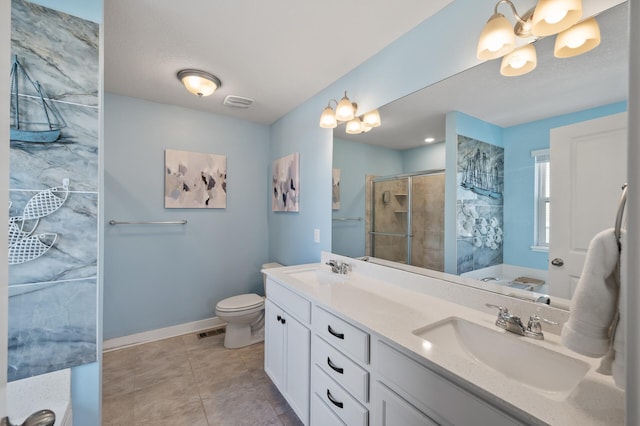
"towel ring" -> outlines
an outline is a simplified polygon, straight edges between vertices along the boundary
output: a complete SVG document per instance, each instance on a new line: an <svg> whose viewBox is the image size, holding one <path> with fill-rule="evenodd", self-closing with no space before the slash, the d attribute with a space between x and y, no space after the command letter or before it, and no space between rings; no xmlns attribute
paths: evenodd
<svg viewBox="0 0 640 426"><path fill-rule="evenodd" d="M622 187L622 194L619 203L616 218L614 232L618 247L619 250L621 250L621 243L620 241L621 237L621 233L622 221L626 204L628 183L625 183Z"/></svg>

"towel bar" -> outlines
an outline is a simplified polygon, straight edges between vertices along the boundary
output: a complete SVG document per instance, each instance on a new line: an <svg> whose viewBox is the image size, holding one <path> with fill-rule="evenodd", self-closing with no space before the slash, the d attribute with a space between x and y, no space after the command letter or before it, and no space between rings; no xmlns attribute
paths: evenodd
<svg viewBox="0 0 640 426"><path fill-rule="evenodd" d="M621 241L620 243L621 236L622 218L623 220L624 211L626 203L627 195L627 188L628 186L626 182L622 187L622 194L620 199L616 217L614 232L618 247L619 250L621 250Z"/></svg>
<svg viewBox="0 0 640 426"><path fill-rule="evenodd" d="M169 225L178 224L182 225L187 224L187 220L169 221L142 221L138 222L126 221L122 221L110 220L109 223L111 225L145 225L149 224L154 225Z"/></svg>

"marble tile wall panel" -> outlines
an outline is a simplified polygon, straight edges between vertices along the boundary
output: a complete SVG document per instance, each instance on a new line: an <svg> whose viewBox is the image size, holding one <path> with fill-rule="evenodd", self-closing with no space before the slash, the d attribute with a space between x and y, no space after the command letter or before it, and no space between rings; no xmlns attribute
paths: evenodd
<svg viewBox="0 0 640 426"><path fill-rule="evenodd" d="M58 234L57 240L52 248L42 256L32 261L15 265L9 265L9 285L56 281L92 277L96 277L97 270L97 194L71 192L61 208L48 216L41 218L34 233L52 232ZM17 191L11 190L10 195L12 203L10 213L13 217L20 215L25 204L37 192L27 191ZM69 185L73 188L73 182Z"/></svg>
<svg viewBox="0 0 640 426"><path fill-rule="evenodd" d="M10 184L12 189L24 189L28 190L60 186L63 178L68 178L72 181L74 191L98 191L98 120L99 110L95 108L69 104L57 104L59 110L68 125L61 130L61 136L59 140L53 143L43 144L16 142L11 142L10 159L11 169Z"/></svg>
<svg viewBox="0 0 640 426"><path fill-rule="evenodd" d="M10 381L67 368L84 363L94 362L96 358L96 278L85 280L13 286L9 288L9 310L11 314L9 318L8 379Z"/></svg>
<svg viewBox="0 0 640 426"><path fill-rule="evenodd" d="M97 264L98 250L97 227L99 167L99 25L94 23L22 0L12 0L12 54L16 55L32 78L39 81L59 111L66 124L58 141L48 144L11 143L10 197L12 202L11 215L20 215L27 201L39 191L61 186L64 178L70 179L70 193L64 205L57 211L41 219L35 232L52 232L59 235L53 247L41 257L27 263L9 266L9 381L96 361L97 351ZM36 117L38 104L26 96L20 96L21 115Z"/></svg>
<svg viewBox="0 0 640 426"><path fill-rule="evenodd" d="M16 55L34 80L38 80L52 98L94 106L98 106L99 70L98 50L99 38L99 24L22 0L12 0L12 10L11 49L12 55Z"/></svg>
<svg viewBox="0 0 640 426"><path fill-rule="evenodd" d="M503 197L496 198L478 193L463 187L464 169L468 164L469 158L475 156L488 165L487 167L495 172L490 178L494 189L502 194L504 187L504 149L496 146L463 136L459 134L458 138L457 175L457 195L456 214L458 230L457 255L458 274L502 263L503 259L503 243L496 243L497 247L488 247L484 245L487 235L479 235L477 225L482 221L487 223L492 220L498 223L492 226L493 230L499 228L500 237L502 240L503 208ZM483 245L479 247L475 242L474 236L481 238ZM476 218L472 221L468 219L472 216ZM471 228L471 221L475 228Z"/></svg>
<svg viewBox="0 0 640 426"><path fill-rule="evenodd" d="M457 168L457 200L479 200L484 204L493 204L502 205L502 198L494 198L478 194L462 187L464 176L463 172L467 164L468 159L474 157L478 157L487 164L487 169L496 170L496 180L493 185L498 191L502 193L504 188L504 149L500 147L460 135L459 134L458 139Z"/></svg>
<svg viewBox="0 0 640 426"><path fill-rule="evenodd" d="M474 259L473 261L474 249L473 244L471 238L461 238L457 240L457 273L460 274L474 270Z"/></svg>

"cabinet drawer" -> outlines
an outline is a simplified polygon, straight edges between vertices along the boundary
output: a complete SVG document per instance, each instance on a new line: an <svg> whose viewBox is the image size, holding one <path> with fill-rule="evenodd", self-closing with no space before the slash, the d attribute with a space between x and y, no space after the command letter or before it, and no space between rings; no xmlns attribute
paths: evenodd
<svg viewBox="0 0 640 426"><path fill-rule="evenodd" d="M350 426L368 426L368 410L363 406L345 390L334 381L318 366L314 365L312 369L312 391L315 397L319 397L334 413L338 415L343 422Z"/></svg>
<svg viewBox="0 0 640 426"><path fill-rule="evenodd" d="M319 395L313 393L311 404L311 426L345 426L344 422L326 405Z"/></svg>
<svg viewBox="0 0 640 426"><path fill-rule="evenodd" d="M316 335L313 336L313 348L312 352L314 363L321 367L326 373L350 392L354 396L362 402L368 402L369 394L369 376L368 372L359 366L345 355Z"/></svg>
<svg viewBox="0 0 640 426"><path fill-rule="evenodd" d="M462 389L383 342L378 341L376 347L376 371L382 376L381 380L387 385L425 413L439 423L459 425L488 425L497 426L508 425L512 426L521 424L499 410Z"/></svg>
<svg viewBox="0 0 640 426"><path fill-rule="evenodd" d="M367 364L369 363L369 334L361 330L342 319L316 306L315 305L313 323L314 331L332 345L340 349L358 361Z"/></svg>
<svg viewBox="0 0 640 426"><path fill-rule="evenodd" d="M266 292L268 298L289 314L294 316L303 323L308 325L310 323L311 305L310 301L307 300L276 282L268 278Z"/></svg>

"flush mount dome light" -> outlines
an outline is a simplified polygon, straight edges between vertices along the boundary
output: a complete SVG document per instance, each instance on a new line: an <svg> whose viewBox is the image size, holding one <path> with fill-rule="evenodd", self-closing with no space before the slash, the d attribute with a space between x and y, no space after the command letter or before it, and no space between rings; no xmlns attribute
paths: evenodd
<svg viewBox="0 0 640 426"><path fill-rule="evenodd" d="M215 76L209 73L200 70L190 69L185 69L178 72L177 75L178 79L182 82L188 91L200 97L212 95L216 89L221 86L221 81Z"/></svg>

